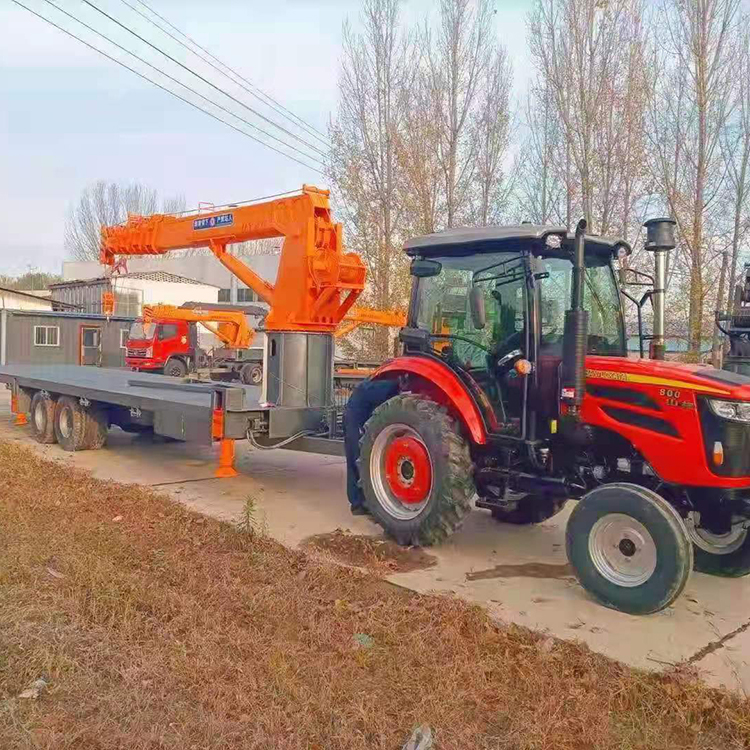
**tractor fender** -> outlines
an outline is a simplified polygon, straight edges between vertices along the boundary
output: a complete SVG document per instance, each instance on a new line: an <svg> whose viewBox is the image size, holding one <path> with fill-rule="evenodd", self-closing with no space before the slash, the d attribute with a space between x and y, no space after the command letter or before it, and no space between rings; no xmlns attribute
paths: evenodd
<svg viewBox="0 0 750 750"><path fill-rule="evenodd" d="M454 372L445 364L425 357L403 356L385 363L372 374L372 379L384 379L396 377L403 374L416 375L432 384L445 399L446 404L451 406L457 415L462 421L472 440L476 444L483 445L487 444L487 431L480 410L464 384Z"/></svg>

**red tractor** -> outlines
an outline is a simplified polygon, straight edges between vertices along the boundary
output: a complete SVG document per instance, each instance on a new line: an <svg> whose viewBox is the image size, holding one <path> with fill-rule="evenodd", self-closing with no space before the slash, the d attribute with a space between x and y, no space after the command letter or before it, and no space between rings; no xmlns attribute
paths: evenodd
<svg viewBox="0 0 750 750"><path fill-rule="evenodd" d="M579 500L566 525L567 557L582 585L605 605L634 614L652 613L672 603L684 588L692 569L723 576L744 576L750 571L750 378L705 366L628 357L621 294L613 262L632 250L623 240L587 235L582 221L573 236L563 228L532 225L449 230L408 241L413 281L407 324L400 334L404 354L380 367L373 378L397 380L400 391L372 412L360 442L359 472L367 510L399 543L430 545L441 541L458 529L473 505L489 510L496 520L516 524L536 524L558 513L569 499ZM655 321L652 352L663 357L664 258L674 244L672 220L651 220L646 247L656 255Z"/></svg>

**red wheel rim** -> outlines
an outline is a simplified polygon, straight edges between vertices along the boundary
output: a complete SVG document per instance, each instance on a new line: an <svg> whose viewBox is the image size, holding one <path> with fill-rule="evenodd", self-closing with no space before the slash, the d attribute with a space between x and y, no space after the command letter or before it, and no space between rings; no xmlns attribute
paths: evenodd
<svg viewBox="0 0 750 750"><path fill-rule="evenodd" d="M385 462L385 471L388 487L395 497L405 504L417 504L423 502L428 496L432 483L432 473L431 464L428 452L424 444L416 438L408 436L395 438L386 449Z"/></svg>

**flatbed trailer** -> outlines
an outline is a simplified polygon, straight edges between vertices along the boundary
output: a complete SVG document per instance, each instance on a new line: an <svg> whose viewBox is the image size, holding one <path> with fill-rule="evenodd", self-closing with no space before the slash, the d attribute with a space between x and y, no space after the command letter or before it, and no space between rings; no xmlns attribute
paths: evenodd
<svg viewBox="0 0 750 750"><path fill-rule="evenodd" d="M31 423L32 431L40 442L63 442L52 439L44 440L42 436L55 434L51 428L46 433L44 421L59 412L54 406L64 398L84 424L98 422L108 428L113 424L128 432L151 432L169 438L206 445L217 443L221 447L217 477L234 477L234 441L247 438L255 447L267 449L279 447L333 455L343 455L343 442L340 427L340 410L335 407L277 406L261 402L261 388L237 383L191 382L169 376L136 373L131 371L70 365L14 365L0 367L0 380L11 390L11 406L18 425ZM71 450L79 450L95 447L83 440Z"/></svg>

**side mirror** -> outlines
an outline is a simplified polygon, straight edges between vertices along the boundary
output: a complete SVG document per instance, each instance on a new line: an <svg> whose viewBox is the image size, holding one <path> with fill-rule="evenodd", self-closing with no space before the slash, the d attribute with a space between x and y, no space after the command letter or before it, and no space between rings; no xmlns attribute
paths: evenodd
<svg viewBox="0 0 750 750"><path fill-rule="evenodd" d="M484 294L481 287L473 286L470 291L469 298L472 321L474 328L479 330L484 328L486 324L486 314Z"/></svg>
<svg viewBox="0 0 750 750"><path fill-rule="evenodd" d="M410 272L412 276L419 278L425 278L435 276L440 274L442 270L442 264L438 261L427 259L414 259L411 263Z"/></svg>

